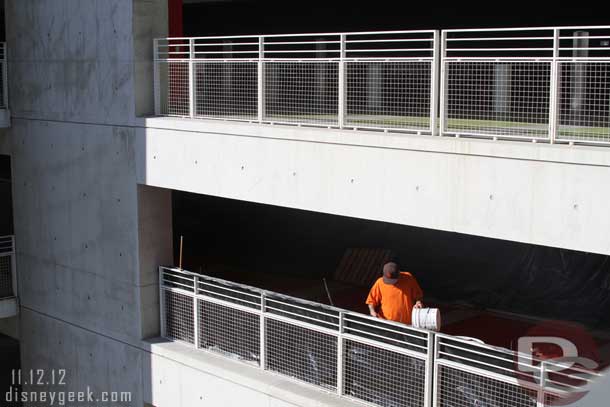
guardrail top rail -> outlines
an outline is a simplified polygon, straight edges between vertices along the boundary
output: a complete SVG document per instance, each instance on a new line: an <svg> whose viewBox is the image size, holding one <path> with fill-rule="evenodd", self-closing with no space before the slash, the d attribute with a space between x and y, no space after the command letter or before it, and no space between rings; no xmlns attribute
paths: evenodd
<svg viewBox="0 0 610 407"><path fill-rule="evenodd" d="M332 60L347 59L364 59L387 60L405 58L417 58L428 59L434 57L434 45L436 30L420 30L418 31L392 31L294 34L228 36L182 37L159 38L155 40L156 59L204 59L256 61L260 59L271 60L297 60L320 59Z"/></svg>
<svg viewBox="0 0 610 407"><path fill-rule="evenodd" d="M161 38L155 40L155 97L157 114L231 120L255 121L261 123L308 125L347 128L392 129L401 131L434 133L436 129L436 109L437 65L434 61L438 54L438 32L431 30L417 31L399 31L240 36L177 38Z"/></svg>
<svg viewBox="0 0 610 407"><path fill-rule="evenodd" d="M0 236L0 254L13 254L14 252L14 238L11 234L7 236Z"/></svg>
<svg viewBox="0 0 610 407"><path fill-rule="evenodd" d="M17 291L15 271L15 259L14 236L0 236L0 298L13 297Z"/></svg>
<svg viewBox="0 0 610 407"><path fill-rule="evenodd" d="M375 318L343 309L245 285L218 278L173 268L161 267L161 288L173 289L184 291L190 295L198 295L207 297L213 300L254 312L263 311L281 317L298 321L316 327L327 329L331 331L344 332L349 335L369 340L378 341L410 349L423 354L427 354L427 340L429 331ZM198 282L195 290L195 281ZM397 334L392 336L387 333Z"/></svg>

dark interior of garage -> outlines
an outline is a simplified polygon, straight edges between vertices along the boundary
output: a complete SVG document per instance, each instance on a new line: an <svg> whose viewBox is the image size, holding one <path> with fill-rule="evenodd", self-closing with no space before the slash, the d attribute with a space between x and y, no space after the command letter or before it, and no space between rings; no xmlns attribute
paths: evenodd
<svg viewBox="0 0 610 407"><path fill-rule="evenodd" d="M514 340L545 321L560 321L579 330L590 332L599 343L598 349L610 339L606 334L610 327L610 261L608 256L366 220L173 191L173 223L176 264L179 258L179 240L183 235L183 268L241 283L327 304L332 300L336 306L366 313L364 302L371 283L370 275L353 279L354 261L346 268L346 258L355 251L371 253L381 250L397 257L403 270L411 272L418 280L424 291L426 305L440 308L443 315L443 332L478 338L497 346L514 347ZM326 294L323 278L327 281L331 297Z"/></svg>
<svg viewBox="0 0 610 407"><path fill-rule="evenodd" d="M607 19L603 13L596 13L593 5L566 4L556 7L550 7L545 3L514 1L509 6L499 9L497 4L478 2L376 2L374 6L369 2L332 2L312 1L301 3L273 1L185 1L183 11L183 31L186 36L265 34L366 31L425 29L443 29L469 27L514 27L560 25L586 25L607 24Z"/></svg>

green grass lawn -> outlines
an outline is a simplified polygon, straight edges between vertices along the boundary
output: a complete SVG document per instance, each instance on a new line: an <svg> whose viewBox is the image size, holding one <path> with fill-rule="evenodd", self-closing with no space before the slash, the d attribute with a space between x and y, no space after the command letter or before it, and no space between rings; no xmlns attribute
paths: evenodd
<svg viewBox="0 0 610 407"><path fill-rule="evenodd" d="M447 131L455 133L475 133L492 136L503 136L544 137L548 134L548 124L502 120L460 119L449 118L446 123ZM352 126L387 128L399 128L413 130L428 130L430 123L428 117L377 115L347 115L345 124ZM605 141L610 142L610 127L569 126L563 125L559 127L558 139L567 139L579 141ZM334 114L287 114L285 115L267 115L264 119L268 121L336 125L339 117Z"/></svg>

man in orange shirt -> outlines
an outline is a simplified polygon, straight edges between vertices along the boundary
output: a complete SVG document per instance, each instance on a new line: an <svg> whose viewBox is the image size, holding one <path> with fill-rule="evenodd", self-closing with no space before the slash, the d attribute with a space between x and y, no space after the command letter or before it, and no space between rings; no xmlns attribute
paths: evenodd
<svg viewBox="0 0 610 407"><path fill-rule="evenodd" d="M409 272L400 272L397 262L391 261L383 265L383 276L378 279L372 287L367 298L366 303L369 308L371 316L403 323L411 326L411 316L413 308L422 308L423 293L416 279Z"/></svg>

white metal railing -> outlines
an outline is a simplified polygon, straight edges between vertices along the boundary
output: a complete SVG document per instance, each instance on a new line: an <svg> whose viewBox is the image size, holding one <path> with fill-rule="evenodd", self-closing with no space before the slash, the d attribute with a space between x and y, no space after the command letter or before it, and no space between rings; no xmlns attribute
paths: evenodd
<svg viewBox="0 0 610 407"><path fill-rule="evenodd" d="M12 297L16 296L17 290L16 267L15 255L14 236L0 236L0 299L3 298Z"/></svg>
<svg viewBox="0 0 610 407"><path fill-rule="evenodd" d="M157 115L246 121L262 123L308 125L356 129L374 129L449 136L481 137L569 143L610 144L610 26L584 27L534 27L503 29L482 29L407 31L181 38L162 38L154 40L155 76L155 111Z"/></svg>
<svg viewBox="0 0 610 407"><path fill-rule="evenodd" d="M532 373L525 373L520 369L527 357L511 351L371 317L361 314L174 268L160 267L160 299L161 335L166 338L184 342L196 347L313 385L320 389L375 405L387 406L464 407L484 406L507 407L537 407L552 406L557 399L564 399L600 375L596 373L575 368L561 372L548 368L558 364L550 360L526 364ZM547 369L555 373L547 375Z"/></svg>
<svg viewBox="0 0 610 407"><path fill-rule="evenodd" d="M437 79L438 32L434 31L392 31L385 32L330 33L312 34L155 39L154 43L156 115L161 115L254 121L262 123L317 125L344 128L390 129L432 134L436 131Z"/></svg>
<svg viewBox="0 0 610 407"><path fill-rule="evenodd" d="M505 138L521 138L554 142L561 141L594 143L610 143L610 32L610 26L590 27L544 27L505 29L443 30L442 35L441 68L441 133L447 135L486 136Z"/></svg>
<svg viewBox="0 0 610 407"><path fill-rule="evenodd" d="M8 87L7 72L6 49L6 43L0 41L0 109L8 109Z"/></svg>

